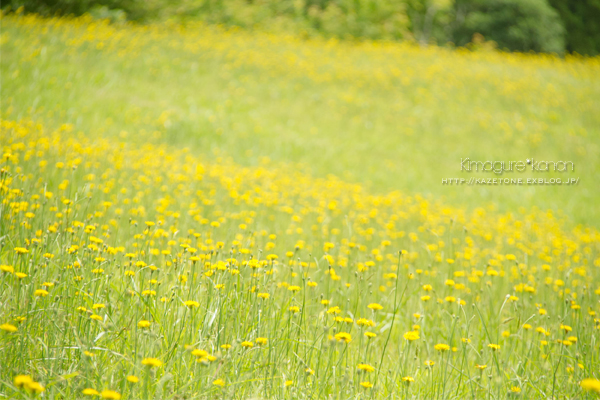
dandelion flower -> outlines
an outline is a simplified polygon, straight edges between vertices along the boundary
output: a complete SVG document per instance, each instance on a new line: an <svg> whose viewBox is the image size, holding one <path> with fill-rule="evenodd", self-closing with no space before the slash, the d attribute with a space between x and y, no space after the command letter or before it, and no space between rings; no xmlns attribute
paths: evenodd
<svg viewBox="0 0 600 400"><path fill-rule="evenodd" d="M362 371L371 372L372 372L376 369L370 365L366 364L358 364L357 368Z"/></svg>
<svg viewBox="0 0 600 400"><path fill-rule="evenodd" d="M259 345L266 345L268 341L268 339L263 337L260 337L256 339L256 343Z"/></svg>
<svg viewBox="0 0 600 400"><path fill-rule="evenodd" d="M128 375L130 376L126 376L128 377L126 378L128 382L133 383L137 383L139 382L139 378L138 377L133 375Z"/></svg>
<svg viewBox="0 0 600 400"><path fill-rule="evenodd" d="M360 382L360 385L363 387L368 389L373 387L373 384L367 381L368 382Z"/></svg>
<svg viewBox="0 0 600 400"><path fill-rule="evenodd" d="M121 398L121 394L115 391L111 390L103 390L100 394L101 397L108 400L120 400Z"/></svg>
<svg viewBox="0 0 600 400"><path fill-rule="evenodd" d="M18 331L18 329L17 327L7 323L0 325L0 330L2 330L11 333Z"/></svg>
<svg viewBox="0 0 600 400"><path fill-rule="evenodd" d="M200 349L195 349L190 353L194 356L199 357L208 357L209 353L207 351Z"/></svg>
<svg viewBox="0 0 600 400"><path fill-rule="evenodd" d="M600 393L600 380L591 378L585 378L587 379L583 379L580 383L580 386L584 389L590 391L595 391L596 393Z"/></svg>
<svg viewBox="0 0 600 400"><path fill-rule="evenodd" d="M436 344L434 347L435 350L442 351L440 352L446 351L450 349L450 346L446 344Z"/></svg>
<svg viewBox="0 0 600 400"><path fill-rule="evenodd" d="M383 308L384 307L377 303L372 303L367 306L367 307L372 310L382 310Z"/></svg>
<svg viewBox="0 0 600 400"><path fill-rule="evenodd" d="M14 267L7 265L0 265L0 271L12 274L13 272L14 274Z"/></svg>
<svg viewBox="0 0 600 400"><path fill-rule="evenodd" d="M162 366L163 362L155 358L146 358L142 360L142 365L144 365L150 367L158 367Z"/></svg>
<svg viewBox="0 0 600 400"><path fill-rule="evenodd" d="M31 391L37 393L41 393L45 391L45 388L39 383L34 381L27 384L27 388Z"/></svg>
<svg viewBox="0 0 600 400"><path fill-rule="evenodd" d="M99 395L100 393L96 390L92 388L87 388L82 391L83 396L84 395L91 396Z"/></svg>
<svg viewBox="0 0 600 400"><path fill-rule="evenodd" d="M333 337L338 341L343 341L346 343L352 342L351 341L352 339L350 334L345 332L341 332L337 334Z"/></svg>
<svg viewBox="0 0 600 400"><path fill-rule="evenodd" d="M403 335L404 339L408 340L409 341L414 341L419 339L420 338L419 333L418 331L410 331L408 332L407 332Z"/></svg>
<svg viewBox="0 0 600 400"><path fill-rule="evenodd" d="M199 303L197 301L189 300L187 301L185 301L184 304L186 306L189 308L195 308L199 307Z"/></svg>
<svg viewBox="0 0 600 400"><path fill-rule="evenodd" d="M151 324L150 321L144 320L140 320L137 325L138 325L139 328L146 328L150 327Z"/></svg>
<svg viewBox="0 0 600 400"><path fill-rule="evenodd" d="M213 381L213 385L222 387L225 386L226 383L225 382L223 379L217 379Z"/></svg>
<svg viewBox="0 0 600 400"><path fill-rule="evenodd" d="M30 384L34 380L28 375L18 375L14 377L13 382L16 387L20 388L25 387Z"/></svg>

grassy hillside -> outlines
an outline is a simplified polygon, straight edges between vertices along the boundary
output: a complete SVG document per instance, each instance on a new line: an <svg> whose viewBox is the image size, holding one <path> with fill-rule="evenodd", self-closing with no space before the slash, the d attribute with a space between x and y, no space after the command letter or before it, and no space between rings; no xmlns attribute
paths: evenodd
<svg viewBox="0 0 600 400"><path fill-rule="evenodd" d="M379 43L356 44L300 40L288 37L223 30L202 25L179 29L161 25L148 27L116 26L83 20L38 22L35 18L4 18L2 71L3 75L3 111L13 118L30 117L55 126L68 122L89 134L117 136L124 130L134 139L140 129L160 132L161 140L177 146L187 146L197 152L227 155L244 165L256 165L263 156L278 162L295 163L314 177L332 173L347 180L367 185L377 192L395 190L447 198L451 204L479 207L493 203L502 211L515 210L520 206L564 211L573 221L598 226L600 208L591 206L600 193L596 180L600 169L600 59L562 59L538 55L455 52L432 47L424 49L406 45ZM578 186L470 187L446 187L441 178L495 177L496 173L470 174L460 170L461 157L473 160L534 160L573 161L575 173L551 174L522 173L503 176L528 178L557 176L580 178Z"/></svg>
<svg viewBox="0 0 600 400"><path fill-rule="evenodd" d="M414 47L402 44L319 41L203 26L115 25L89 19L44 19L33 16L2 16L2 92L0 208L0 393L10 398L28 398L40 393L47 398L163 399L204 398L440 398L593 398L600 385L600 235L595 228L600 212L594 201L599 195L600 60ZM475 160L572 160L576 171L566 173L514 172L503 177L579 178L577 186L442 186L442 178L496 177L493 172L460 172L460 157Z"/></svg>

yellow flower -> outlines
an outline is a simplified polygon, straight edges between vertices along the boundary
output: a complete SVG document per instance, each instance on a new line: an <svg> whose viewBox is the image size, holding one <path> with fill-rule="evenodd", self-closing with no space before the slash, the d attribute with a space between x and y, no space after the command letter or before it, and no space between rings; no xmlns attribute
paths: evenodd
<svg viewBox="0 0 600 400"><path fill-rule="evenodd" d="M224 344L220 346L222 347L221 348L225 350L227 350L231 348L232 347L231 344Z"/></svg>
<svg viewBox="0 0 600 400"><path fill-rule="evenodd" d="M0 330L2 330L11 333L18 331L18 329L17 327L7 323L0 325Z"/></svg>
<svg viewBox="0 0 600 400"><path fill-rule="evenodd" d="M511 392L514 393L519 393L521 392L521 388L516 386L512 386L511 388Z"/></svg>
<svg viewBox="0 0 600 400"><path fill-rule="evenodd" d="M142 360L142 365L144 365L150 367L158 367L162 366L163 362L155 358L146 358Z"/></svg>
<svg viewBox="0 0 600 400"><path fill-rule="evenodd" d="M284 386L286 387L290 387L289 386L293 385L293 381L291 380L287 380L284 382Z"/></svg>
<svg viewBox="0 0 600 400"><path fill-rule="evenodd" d="M300 311L300 308L297 306L291 306L290 308L289 306L289 311L293 313L296 313Z"/></svg>
<svg viewBox="0 0 600 400"><path fill-rule="evenodd" d="M18 279L22 279L28 276L27 274L20 272L16 272L15 275Z"/></svg>
<svg viewBox="0 0 600 400"><path fill-rule="evenodd" d="M112 390L103 390L100 394L101 397L108 400L120 400L122 395L117 392Z"/></svg>
<svg viewBox="0 0 600 400"><path fill-rule="evenodd" d="M440 352L446 351L450 349L450 346L446 344L436 344L434 347L435 350L442 351Z"/></svg>
<svg viewBox="0 0 600 400"><path fill-rule="evenodd" d="M488 347L491 349L495 351L500 349L501 347L500 345L496 344L488 344Z"/></svg>
<svg viewBox="0 0 600 400"><path fill-rule="evenodd" d="M151 324L150 321L144 320L140 320L137 325L138 325L139 328L146 328L150 327Z"/></svg>
<svg viewBox="0 0 600 400"><path fill-rule="evenodd" d="M267 299L271 296L270 295L269 293L258 293L257 296L258 297L262 299Z"/></svg>
<svg viewBox="0 0 600 400"><path fill-rule="evenodd" d="M368 372L372 372L376 369L370 365L366 364L358 364L357 368L360 370Z"/></svg>
<svg viewBox="0 0 600 400"><path fill-rule="evenodd" d="M213 385L222 387L225 386L226 383L225 382L223 379L218 379L213 381Z"/></svg>
<svg viewBox="0 0 600 400"><path fill-rule="evenodd" d="M368 326L370 327L375 326L375 323L371 320L364 318L360 318L355 322L360 326Z"/></svg>
<svg viewBox="0 0 600 400"><path fill-rule="evenodd" d="M414 341L419 339L420 338L419 333L418 331L408 331L403 335L404 339L408 340L409 341Z"/></svg>
<svg viewBox="0 0 600 400"><path fill-rule="evenodd" d="M45 391L45 389L40 383L31 381L33 382L28 383L27 386L28 389L33 392L40 393L44 391Z"/></svg>
<svg viewBox="0 0 600 400"><path fill-rule="evenodd" d="M414 382L414 378L409 376L405 376L407 377L403 377L402 380L404 382L411 383L409 382Z"/></svg>
<svg viewBox="0 0 600 400"><path fill-rule="evenodd" d="M255 345L252 342L248 341L244 341L241 343L242 347L251 348Z"/></svg>
<svg viewBox="0 0 600 400"><path fill-rule="evenodd" d="M384 307L377 303L372 303L367 306L369 309L376 310L382 310L383 308Z"/></svg>
<svg viewBox="0 0 600 400"><path fill-rule="evenodd" d="M429 367L433 367L435 364L435 362L430 360L426 360L424 363L425 365Z"/></svg>
<svg viewBox="0 0 600 400"><path fill-rule="evenodd" d="M190 353L194 356L199 357L208 357L209 353L207 351L200 349L195 349Z"/></svg>
<svg viewBox="0 0 600 400"><path fill-rule="evenodd" d="M47 296L49 293L49 292L43 289L38 289L34 291L34 295L36 296L43 297Z"/></svg>
<svg viewBox="0 0 600 400"><path fill-rule="evenodd" d="M288 289L289 291L296 292L300 290L301 288L298 286L291 285L293 286L289 286Z"/></svg>
<svg viewBox="0 0 600 400"><path fill-rule="evenodd" d="M371 332L365 332L364 336L365 335L368 338L375 338L377 335L375 333Z"/></svg>
<svg viewBox="0 0 600 400"><path fill-rule="evenodd" d="M14 267L7 265L0 265L0 270L7 273L14 273Z"/></svg>
<svg viewBox="0 0 600 400"><path fill-rule="evenodd" d="M138 377L133 375L128 375L130 376L126 376L128 377L126 378L128 382L134 383L138 383L139 382L139 378Z"/></svg>
<svg viewBox="0 0 600 400"><path fill-rule="evenodd" d="M91 396L99 395L100 393L96 390L92 388L87 388L82 391L83 396L84 395Z"/></svg>
<svg viewBox="0 0 600 400"><path fill-rule="evenodd" d="M483 370L488 367L487 366L486 364L482 365L476 364L475 367L481 370Z"/></svg>
<svg viewBox="0 0 600 400"><path fill-rule="evenodd" d="M572 331L572 327L569 327L571 326L561 324L560 326L560 330L561 329L565 331L565 333L570 332Z"/></svg>
<svg viewBox="0 0 600 400"><path fill-rule="evenodd" d="M337 334L333 337L338 341L343 341L346 343L348 343L352 341L351 336L349 333L343 332L341 332Z"/></svg>
<svg viewBox="0 0 600 400"><path fill-rule="evenodd" d="M260 337L256 339L256 343L259 345L266 345L268 341L268 339L263 337Z"/></svg>
<svg viewBox="0 0 600 400"><path fill-rule="evenodd" d="M339 306L334 306L327 310L327 314L337 314L341 312L341 308L340 310Z"/></svg>
<svg viewBox="0 0 600 400"><path fill-rule="evenodd" d="M189 308L195 308L199 307L199 303L197 301L189 300L187 301L185 301L184 304L186 306Z"/></svg>
<svg viewBox="0 0 600 400"><path fill-rule="evenodd" d="M594 391L598 393L600 393L600 380L591 378L585 378L587 379L583 379L580 383L580 386L584 389L590 391Z"/></svg>
<svg viewBox="0 0 600 400"><path fill-rule="evenodd" d="M30 375L18 375L14 377L13 382L15 386L19 388L25 387L34 381L33 380Z"/></svg>
<svg viewBox="0 0 600 400"><path fill-rule="evenodd" d="M367 388L372 388L373 386L373 384L369 382L360 382L360 385L363 387L369 389Z"/></svg>
<svg viewBox="0 0 600 400"><path fill-rule="evenodd" d="M90 317L91 319L99 321L103 321L103 318L101 316L94 314L93 313Z"/></svg>

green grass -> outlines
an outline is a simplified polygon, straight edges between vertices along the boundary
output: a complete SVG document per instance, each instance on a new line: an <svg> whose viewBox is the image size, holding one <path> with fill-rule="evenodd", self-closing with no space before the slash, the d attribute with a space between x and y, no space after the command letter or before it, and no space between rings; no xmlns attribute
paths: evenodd
<svg viewBox="0 0 600 400"><path fill-rule="evenodd" d="M119 38L107 27L108 33L90 33L87 42L68 47L69 35L78 35L84 28L57 29L52 27L20 26L6 17L3 22L3 111L11 110L11 116L40 118L55 125L68 121L84 132L117 136L126 130L132 138L140 128L161 131L161 140L177 146L188 146L201 153L226 155L245 165L256 165L262 156L282 163L294 163L315 177L332 174L367 186L378 192L398 190L444 198L452 204L476 207L492 204L501 211L515 210L520 206L563 211L573 222L599 226L600 210L592 205L600 193L596 181L600 168L600 88L598 59L564 61L547 56L457 53L437 48L422 49L405 46L339 43L320 41L304 42L290 38L240 32L225 33L206 27L189 28L184 36L166 29L127 28L130 36ZM525 178L558 176L581 179L576 187L506 187L468 186L450 187L442 185L442 178L497 177L493 174L471 174L459 171L461 158L476 160L561 160L575 163L574 174L509 174L504 176ZM95 47L100 41L107 44L101 51ZM164 125L156 122L167 111ZM37 50L39 54L27 60Z"/></svg>
<svg viewBox="0 0 600 400"><path fill-rule="evenodd" d="M198 25L113 25L88 19L45 19L33 16L4 16L1 21L2 119L0 123L0 396L28 399L43 389L43 399L80 399L87 393L107 399L418 399L593 398L600 372L600 235L595 228L600 212L593 202L598 195L599 60L413 47L406 44L311 40ZM460 158L503 160L532 158L573 161L580 184L568 187L443 186L440 179L472 176L460 170Z"/></svg>

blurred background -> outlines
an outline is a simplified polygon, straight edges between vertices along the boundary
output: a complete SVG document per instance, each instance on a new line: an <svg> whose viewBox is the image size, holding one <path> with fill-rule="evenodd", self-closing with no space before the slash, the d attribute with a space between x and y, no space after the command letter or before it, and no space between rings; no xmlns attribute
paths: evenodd
<svg viewBox="0 0 600 400"><path fill-rule="evenodd" d="M417 41L422 44L434 43L462 46L471 42L475 33L499 48L518 51L555 52L573 52L593 56L600 52L600 0L348 0L85 0L9 0L3 2L3 8L17 9L23 5L25 11L51 15L58 13L79 15L88 12L97 17L119 20L147 21L170 19L186 20L194 19L216 24L292 32L304 35L321 35L329 37Z"/></svg>
<svg viewBox="0 0 600 400"><path fill-rule="evenodd" d="M379 194L396 190L480 212L524 213L533 207L563 215L566 220L589 226L600 226L600 184L600 57L600 0L258 0L61 0L28 1L10 0L2 5L14 17L4 18L2 30L2 116L9 119L31 118L52 129L70 123L75 132L143 143L150 141L188 149L213 161L228 158L241 165L286 164L316 177L330 174ZM511 173L501 177L579 179L576 186L459 186L442 184L442 178L498 178L494 173L461 172L461 159L507 161L529 159L573 162L574 170L567 173Z"/></svg>

